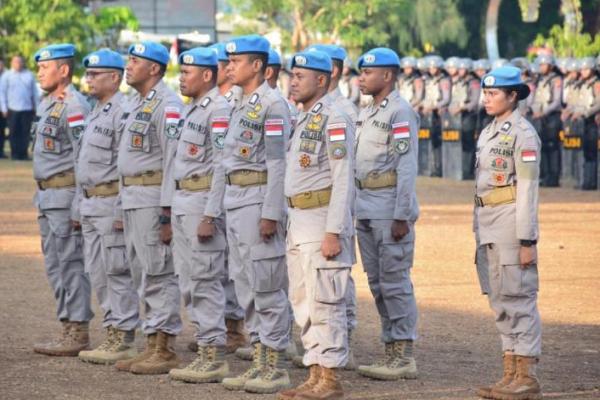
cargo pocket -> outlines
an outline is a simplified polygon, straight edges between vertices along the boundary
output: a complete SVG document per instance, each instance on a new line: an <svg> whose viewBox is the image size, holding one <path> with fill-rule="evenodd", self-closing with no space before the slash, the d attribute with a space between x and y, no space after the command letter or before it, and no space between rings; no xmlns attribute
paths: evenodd
<svg viewBox="0 0 600 400"><path fill-rule="evenodd" d="M225 266L225 256L226 242L224 234L218 231L214 238L206 243L199 242L197 237L192 237L192 251L193 257L190 274L191 280L211 280L219 278L223 275Z"/></svg>
<svg viewBox="0 0 600 400"><path fill-rule="evenodd" d="M329 267L325 268L318 268L316 271L315 294L315 300L318 302L328 304L337 304L344 301L348 285L349 276L350 272L350 268L344 267L339 267L339 263L336 268Z"/></svg>
<svg viewBox="0 0 600 400"><path fill-rule="evenodd" d="M206 154L206 133L189 132L185 132L187 133L181 137L182 145L184 149L182 157L185 160L195 161L200 162L205 160Z"/></svg>
<svg viewBox="0 0 600 400"><path fill-rule="evenodd" d="M107 273L113 275L121 275L128 271L128 265L126 259L126 250L124 234L122 232L118 233L108 234L103 236L103 242L107 252L107 260L108 264L107 269Z"/></svg>
<svg viewBox="0 0 600 400"><path fill-rule="evenodd" d="M113 161L113 154L112 147L113 137L100 134L96 133L92 133L88 138L88 142L91 146L91 150L93 150L89 152L89 162L107 165L111 165Z"/></svg>
<svg viewBox="0 0 600 400"><path fill-rule="evenodd" d="M259 293L276 291L284 288L286 283L287 274L285 258L285 247L284 242L280 243L273 238L270 243L261 243L251 248L252 275L251 279L253 291Z"/></svg>
<svg viewBox="0 0 600 400"><path fill-rule="evenodd" d="M520 264L520 245L498 245L500 254L501 273L500 280L501 278L500 294L504 296L515 297L531 297L537 292L539 287L537 265L531 266L526 269L521 269Z"/></svg>
<svg viewBox="0 0 600 400"><path fill-rule="evenodd" d="M154 231L152 232L147 232L145 236L147 269L147 274L151 276L157 276L175 272L171 256L171 251L169 246L164 244L160 240L158 231Z"/></svg>

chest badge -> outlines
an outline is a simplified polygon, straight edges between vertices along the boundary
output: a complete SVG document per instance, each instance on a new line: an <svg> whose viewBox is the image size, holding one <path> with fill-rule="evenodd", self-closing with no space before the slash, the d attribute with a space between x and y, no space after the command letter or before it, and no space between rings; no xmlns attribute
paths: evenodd
<svg viewBox="0 0 600 400"><path fill-rule="evenodd" d="M306 154L302 154L299 159L299 163L300 167L305 168L309 167L311 164L311 160L310 156Z"/></svg>

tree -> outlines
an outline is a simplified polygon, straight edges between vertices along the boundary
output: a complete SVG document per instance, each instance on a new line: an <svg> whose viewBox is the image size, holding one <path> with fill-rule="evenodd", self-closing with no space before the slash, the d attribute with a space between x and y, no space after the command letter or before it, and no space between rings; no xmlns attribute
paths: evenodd
<svg viewBox="0 0 600 400"><path fill-rule="evenodd" d="M100 9L97 14L88 12L78 2L70 0L0 0L0 54L5 58L13 54L22 54L26 59L30 68L34 66L33 54L41 47L53 43L69 42L74 44L80 54L85 54L96 48L101 44L114 44L114 38L123 27L136 27L137 22L129 9L121 7L114 7L107 9ZM104 33L108 33L109 42L103 41Z"/></svg>
<svg viewBox="0 0 600 400"><path fill-rule="evenodd" d="M267 0L263 1L243 0L231 0L230 3L235 10L246 18L247 23L239 25L234 33L238 34L266 30L280 29L285 50L299 51L314 41L343 44L352 52L357 53L373 46L390 46L404 53L417 48L423 49L426 44L433 47L449 42L455 43L460 47L465 47L467 32L464 21L458 11L457 0L326 0L322 1L310 0Z"/></svg>

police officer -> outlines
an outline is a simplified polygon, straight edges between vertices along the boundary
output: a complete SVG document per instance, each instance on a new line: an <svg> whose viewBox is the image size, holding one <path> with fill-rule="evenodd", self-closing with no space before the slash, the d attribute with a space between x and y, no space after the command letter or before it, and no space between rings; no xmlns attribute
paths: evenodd
<svg viewBox="0 0 600 400"><path fill-rule="evenodd" d="M240 304L245 311L246 324L251 334L250 340L254 347L253 365L244 373L236 377L223 379L223 384L227 389L263 393L274 393L290 385L288 372L283 365L283 354L288 344L289 317L287 297L284 290L286 285L284 230L282 222L285 215L283 189L286 143L290 133L290 117L288 107L284 100L264 79L270 45L266 39L255 34L236 38L226 44L226 50L229 56L228 74L233 84L241 87L243 91L243 100L234 107L230 127L224 143L222 167L226 176L226 187L224 197L227 221L227 234L231 261L231 272Z"/></svg>
<svg viewBox="0 0 600 400"><path fill-rule="evenodd" d="M582 142L584 161L582 175L581 189L586 190L595 190L598 186L598 125L597 120L600 113L600 81L595 71L595 60L591 57L586 57L580 60L580 69L581 79L578 90L578 100L579 106L576 112L571 115L571 119L579 119L583 120L583 144Z"/></svg>
<svg viewBox="0 0 600 400"><path fill-rule="evenodd" d="M228 365L224 358L226 341L225 312L225 292L221 281L225 271L226 243L224 213L222 209L222 198L225 184L222 169L215 168L221 161L221 152L229 123L231 108L216 86L218 66L216 54L210 48L195 48L179 54L181 94L193 99L184 111L177 150L172 170L176 188L172 203L172 221L174 233L174 259L184 303L190 314L190 318L195 327L198 347L197 358L184 369L172 369L169 374L172 379L196 383L219 382L229 373Z"/></svg>
<svg viewBox="0 0 600 400"><path fill-rule="evenodd" d="M485 108L483 106L483 97L480 93L478 104L478 110L476 131L475 138L476 141L481 131L491 122L492 118L485 112ZM488 59L480 59L475 61L473 65L474 75L480 79L490 70L491 66Z"/></svg>
<svg viewBox="0 0 600 400"><path fill-rule="evenodd" d="M520 69L521 71L521 77L524 83L528 85L530 89L530 93L534 93L536 88L536 84L531 72L531 66L528 60L524 57L516 57L511 60L510 64ZM520 99L518 108L522 115L530 119L531 115L531 108L533 96L529 96L525 99L521 100ZM487 113L483 110L486 115L487 117ZM483 96L480 97L483 99Z"/></svg>
<svg viewBox="0 0 600 400"><path fill-rule="evenodd" d="M427 120L427 124L431 129L432 157L429 167L431 176L442 177L442 171L441 134L442 126L440 116L446 109L450 103L451 97L451 80L442 70L444 62L440 56L433 55L427 57L427 64L429 73L429 77L425 83L425 97L422 104L422 109L423 119Z"/></svg>
<svg viewBox="0 0 600 400"><path fill-rule="evenodd" d="M538 132L541 136L542 144L541 171L541 186L555 187L559 185L560 166L561 162L560 155L560 145L559 133L561 129L561 123L560 119L562 80L561 76L554 71L554 61L552 56L548 55L541 55L537 57L536 62L540 69L540 75L537 86L532 105L532 121Z"/></svg>
<svg viewBox="0 0 600 400"><path fill-rule="evenodd" d="M139 322L139 299L132 280L131 269L126 253L119 193L119 181L117 167L117 157L121 134L118 128L122 113L122 104L125 100L119 88L123 76L124 62L121 54L107 49L101 49L86 56L83 61L90 93L97 101L87 121L87 125L80 140L81 146L76 173L77 183L82 194L80 205L81 221L84 243L85 267L97 296L99 304L103 312L103 326L106 330L106 338L95 350L79 352L79 358L84 361L103 364L134 357L137 353L134 343L135 330Z"/></svg>
<svg viewBox="0 0 600 400"><path fill-rule="evenodd" d="M582 146L582 138L584 130L584 121L580 117L580 112L581 102L579 102L581 82L579 78L579 60L572 58L568 58L565 68L567 74L563 79L561 120L563 127L561 134L561 182L563 186L571 184L577 187L581 187L583 157Z"/></svg>
<svg viewBox="0 0 600 400"><path fill-rule="evenodd" d="M510 400L525 399L541 399L541 390L536 375L536 367L541 350L541 322L537 307L538 278L536 245L538 237L538 191L541 141L532 125L517 111L517 102L529 96L529 87L522 82L520 70L510 65L493 70L482 79L485 110L496 118L482 133L477 143L475 218L476 235L479 242L487 247L487 257L489 264L489 303L496 316L496 325L501 335L504 364L503 378L495 384L480 389L478 395L487 398Z"/></svg>
<svg viewBox="0 0 600 400"><path fill-rule="evenodd" d="M225 43L215 43L209 47L217 54L218 60L218 68L217 86L221 95L225 96L226 99L232 108L241 101L242 93L241 88L232 84L231 80L228 78L226 68L229 63L229 59L226 51L225 50ZM228 288L225 293L229 293ZM229 287L234 288L233 284Z"/></svg>
<svg viewBox="0 0 600 400"><path fill-rule="evenodd" d="M419 118L407 101L403 99L395 88L400 62L395 52L386 48L376 48L365 53L359 60L361 91L374 97L373 105L361 111L357 125L355 178L357 187L356 212L356 225L359 248L367 277L381 320L382 331L381 338L385 346L385 354L383 359L372 364L357 367L359 374L375 379L392 380L402 378L413 379L417 377L417 369L413 354L413 342L416 336L417 307L410 276L414 253L415 233L414 227L419 211L416 195L416 180L418 165L418 140Z"/></svg>
<svg viewBox="0 0 600 400"><path fill-rule="evenodd" d="M401 63L402 73L398 80L398 87L400 94L414 109L418 109L424 97L425 89L424 81L417 67L417 58L410 56L406 56L401 59Z"/></svg>
<svg viewBox="0 0 600 400"><path fill-rule="evenodd" d="M34 56L38 69L38 78L42 90L48 93L38 107L32 130L34 138L33 151L33 173L38 187L34 199L37 209L46 272L57 303L57 316L62 324L62 335L50 342L34 344L34 352L57 356L77 356L79 352L89 346L89 321L94 317L90 305L90 280L84 269L81 230L79 211L79 199L76 194L74 169L79 148L79 139L85 127L85 119L90 109L84 98L71 84L74 68L75 47L71 44L56 44L40 49Z"/></svg>
<svg viewBox="0 0 600 400"><path fill-rule="evenodd" d="M340 80L343 69L343 63L347 56L346 50L343 47L335 45L316 44L311 46L306 50L311 51L317 50L325 53L332 59L332 69L328 95L332 100L336 107L346 114L352 122L352 126L355 126L358 116L358 111L355 105L342 95L339 85ZM346 294L346 310L347 314L349 351L348 361L343 368L347 370L352 370L356 368L356 364L352 348L352 339L353 333L357 326L356 309L356 295L355 282L350 274L348 282L348 288ZM351 210L354 211L354 195L351 196L352 204ZM355 257L354 249L351 254ZM352 264L356 263L355 258Z"/></svg>
<svg viewBox="0 0 600 400"><path fill-rule="evenodd" d="M307 111L303 113L294 134L287 156L285 191L289 206L289 226L287 239L288 271L290 279L290 297L298 325L301 327L303 345L306 350L303 360L309 371L308 379L296 388L281 392L279 399L338 399L343 397L343 389L335 371L348 363L346 296L353 261L353 234L351 206L354 193L353 170L353 121L339 106L335 98L326 94L330 88L330 75L333 68L331 59L327 53L313 48L297 54L292 59L291 93L295 101L301 102Z"/></svg>
<svg viewBox="0 0 600 400"><path fill-rule="evenodd" d="M144 300L146 310L143 331L146 336L146 346L144 352L131 360L122 360L116 363L117 369L138 374L162 374L177 366L178 360L174 350L175 337L183 329L179 312L180 304L180 293L174 269L170 243L172 235L171 220L171 202L175 188L175 181L170 179L173 158L177 147L178 129L183 104L179 98L162 80L169 60L169 53L163 45L149 41L144 41L130 45L129 58L126 68L126 82L137 92L130 101L121 121L122 138L118 158L118 169L121 179L121 194L125 239L128 256L135 271L136 281Z"/></svg>
<svg viewBox="0 0 600 400"><path fill-rule="evenodd" d="M291 122L292 130L296 123L298 117L299 111L292 102L286 99L284 95L279 88L278 85L279 78L282 67L281 57L277 51L272 48L269 49L268 64L267 69L265 73L265 79L268 83L270 87L278 92L287 103L291 118Z"/></svg>

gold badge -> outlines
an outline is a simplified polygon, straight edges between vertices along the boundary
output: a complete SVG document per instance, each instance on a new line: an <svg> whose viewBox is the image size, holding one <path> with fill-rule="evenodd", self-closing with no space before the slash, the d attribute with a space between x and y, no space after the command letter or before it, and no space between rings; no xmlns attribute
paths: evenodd
<svg viewBox="0 0 600 400"><path fill-rule="evenodd" d="M241 157L245 158L249 158L250 156L250 151L251 153L250 147L246 146L243 146L239 149L239 153Z"/></svg>
<svg viewBox="0 0 600 400"><path fill-rule="evenodd" d="M305 154L300 155L299 164L302 168L306 168L309 167L311 163L311 159L309 155Z"/></svg>
<svg viewBox="0 0 600 400"><path fill-rule="evenodd" d="M194 157L198 154L199 150L199 147L195 144L188 144L188 154L193 157Z"/></svg>
<svg viewBox="0 0 600 400"><path fill-rule="evenodd" d="M134 148L142 148L143 146L143 136L141 135L132 135L131 142L131 146Z"/></svg>
<svg viewBox="0 0 600 400"><path fill-rule="evenodd" d="M62 114L65 107L65 104L63 103L56 103L52 110L50 114L51 117L60 118Z"/></svg>
<svg viewBox="0 0 600 400"><path fill-rule="evenodd" d="M247 112L247 116L252 119L258 119L259 117L258 113L262 110L262 105L259 103L254 106L253 110Z"/></svg>

